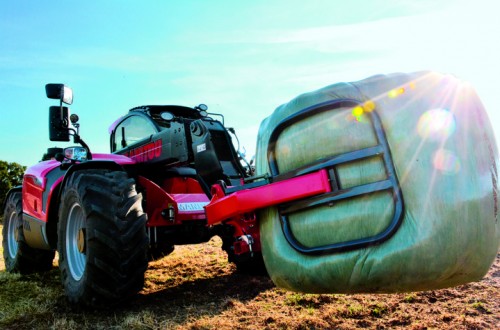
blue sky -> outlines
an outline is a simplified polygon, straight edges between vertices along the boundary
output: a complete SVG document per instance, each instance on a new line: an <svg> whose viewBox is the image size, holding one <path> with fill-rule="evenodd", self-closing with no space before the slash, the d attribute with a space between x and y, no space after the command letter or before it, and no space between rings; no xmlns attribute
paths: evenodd
<svg viewBox="0 0 500 330"><path fill-rule="evenodd" d="M109 148L108 126L117 118L135 106L147 104L177 104L191 106L206 102L210 111L224 113L227 125L235 127L249 154L254 152L258 126L276 107L298 95L337 82L358 80L377 73L408 72L427 69L453 74L474 84L488 112L498 139L500 134L500 115L497 109L500 99L498 79L500 75L500 22L498 18L500 4L493 0L460 1L361 0L301 1L292 0L212 1L191 0L177 1L20 1L0 2L0 159L30 165L40 160L47 147L72 145L48 141L48 107L56 103L45 98L44 85L49 82L65 83L74 89L75 99L70 111L80 114L81 135L95 152L107 152Z"/></svg>

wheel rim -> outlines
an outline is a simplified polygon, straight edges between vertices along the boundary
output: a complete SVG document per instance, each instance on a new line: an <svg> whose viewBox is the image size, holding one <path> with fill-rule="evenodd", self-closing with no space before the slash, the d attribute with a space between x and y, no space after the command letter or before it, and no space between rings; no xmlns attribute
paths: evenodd
<svg viewBox="0 0 500 330"><path fill-rule="evenodd" d="M74 203L71 207L67 220L66 235L66 253L67 261L71 275L75 281L80 280L84 274L86 261L85 240L85 225L83 209L78 203Z"/></svg>
<svg viewBox="0 0 500 330"><path fill-rule="evenodd" d="M16 212L12 212L9 217L8 226L7 238L8 244L8 250L9 256L13 259L15 259L17 254L18 248L18 221Z"/></svg>

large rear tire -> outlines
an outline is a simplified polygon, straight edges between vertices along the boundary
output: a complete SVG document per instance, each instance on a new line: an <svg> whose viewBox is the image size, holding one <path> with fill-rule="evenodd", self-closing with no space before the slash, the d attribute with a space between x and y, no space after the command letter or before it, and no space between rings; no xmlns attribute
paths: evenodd
<svg viewBox="0 0 500 330"><path fill-rule="evenodd" d="M134 179L128 178L126 172L99 170L88 170L74 173L69 179L64 188L59 216L58 235L59 266L61 271L61 278L69 301L76 304L93 307L114 305L135 294L142 289L144 282L144 275L148 262L147 258L148 242L145 226L147 218L142 209L142 196L136 192Z"/></svg>
<svg viewBox="0 0 500 330"><path fill-rule="evenodd" d="M26 274L49 271L52 268L55 251L36 249L31 247L26 243L23 231L22 216L22 197L21 192L12 192L9 196L6 202L4 212L4 220L2 232L3 242L2 241L5 267L8 272Z"/></svg>

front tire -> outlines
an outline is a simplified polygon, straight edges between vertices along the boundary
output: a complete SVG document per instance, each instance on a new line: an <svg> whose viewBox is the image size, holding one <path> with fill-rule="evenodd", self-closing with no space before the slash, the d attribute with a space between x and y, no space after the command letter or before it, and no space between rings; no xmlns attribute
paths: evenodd
<svg viewBox="0 0 500 330"><path fill-rule="evenodd" d="M63 284L69 302L94 307L116 304L135 294L142 289L144 282L144 275L148 262L147 258L148 240L145 227L147 218L142 209L142 196L135 191L135 182L124 172L100 170L89 170L73 173L64 188L59 216L58 235L58 249L60 256L59 264Z"/></svg>
<svg viewBox="0 0 500 330"><path fill-rule="evenodd" d="M26 243L23 230L22 217L22 197L21 192L14 192L9 195L5 205L4 214L4 220L2 232L3 242L2 242L5 267L8 272L15 273L28 274L36 272L45 272L50 270L53 265L53 260L55 255L55 251L36 249L31 247Z"/></svg>

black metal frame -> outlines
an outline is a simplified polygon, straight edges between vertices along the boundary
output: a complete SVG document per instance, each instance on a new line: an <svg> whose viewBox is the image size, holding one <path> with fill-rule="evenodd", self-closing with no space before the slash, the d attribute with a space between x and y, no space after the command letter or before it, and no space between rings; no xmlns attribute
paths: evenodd
<svg viewBox="0 0 500 330"><path fill-rule="evenodd" d="M285 237L289 244L296 250L304 254L316 255L333 253L357 249L371 245L379 244L388 239L395 233L403 220L404 208L404 202L386 136L380 119L375 110L365 113L370 119L377 137L378 145L330 157L286 173L280 175L276 158L276 143L280 135L286 128L303 119L327 111L333 111L340 108L361 106L362 102L351 99L339 99L318 104L304 109L282 120L273 131L269 140L267 154L272 180L277 181L317 171L326 167L328 171L332 192L289 203L278 207L282 229ZM291 229L288 215L295 212L322 205L334 203L338 201L385 190L391 190L394 203L394 214L392 220L385 230L376 235L360 239L313 247L306 247L297 240ZM382 157L386 173L387 179L345 189L341 189L339 185L336 166L342 164L379 155Z"/></svg>

